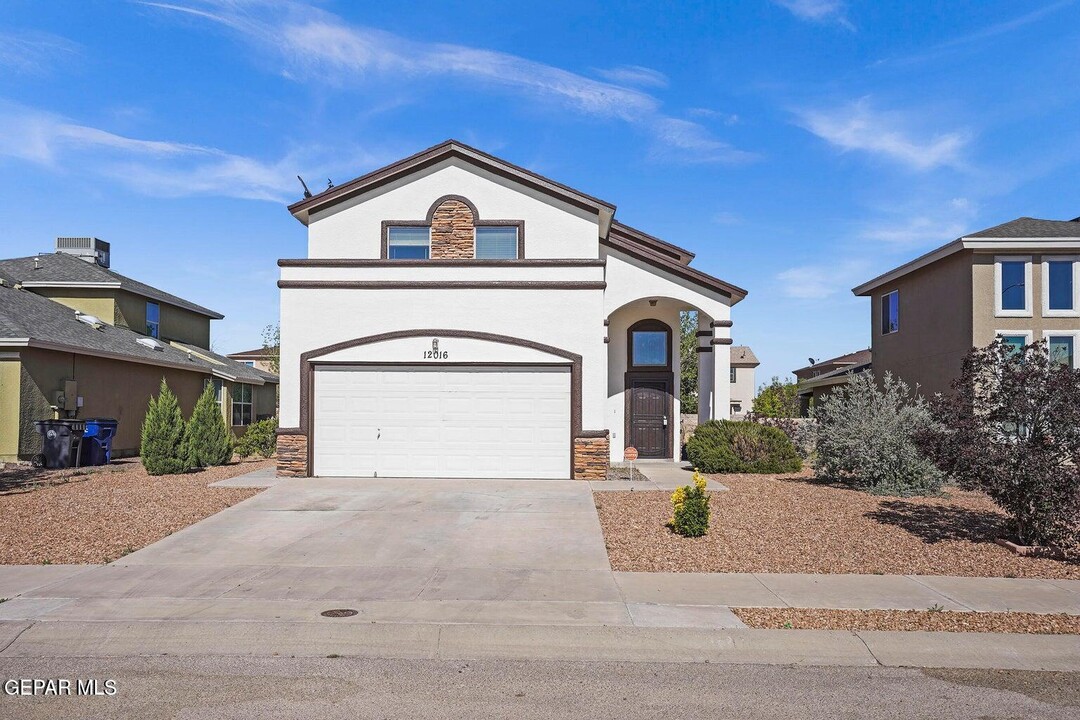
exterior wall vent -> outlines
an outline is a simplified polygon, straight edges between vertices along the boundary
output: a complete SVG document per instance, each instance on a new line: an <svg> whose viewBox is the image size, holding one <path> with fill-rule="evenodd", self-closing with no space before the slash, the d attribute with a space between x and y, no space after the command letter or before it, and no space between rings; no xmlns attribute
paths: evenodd
<svg viewBox="0 0 1080 720"><path fill-rule="evenodd" d="M87 237L57 237L55 247L57 253L71 254L88 262L95 263L105 268L110 268L110 244L97 238Z"/></svg>

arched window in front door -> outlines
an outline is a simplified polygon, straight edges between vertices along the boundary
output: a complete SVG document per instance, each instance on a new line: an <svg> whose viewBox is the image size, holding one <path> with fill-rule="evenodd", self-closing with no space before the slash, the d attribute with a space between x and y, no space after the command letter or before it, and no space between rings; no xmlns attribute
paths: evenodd
<svg viewBox="0 0 1080 720"><path fill-rule="evenodd" d="M667 370L671 368L671 328L667 324L655 319L646 319L633 324L628 330L628 367L635 369L644 369Z"/></svg>

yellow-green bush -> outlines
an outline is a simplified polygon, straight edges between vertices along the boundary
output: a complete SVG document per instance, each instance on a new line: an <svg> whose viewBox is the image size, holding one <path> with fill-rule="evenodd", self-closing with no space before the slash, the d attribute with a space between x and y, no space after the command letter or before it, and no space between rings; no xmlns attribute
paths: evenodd
<svg viewBox="0 0 1080 720"><path fill-rule="evenodd" d="M706 490L707 481L700 473L695 472L693 478L693 484L677 488L671 496L673 515L667 525L675 532L686 537L699 537L705 535L708 531L710 516L710 512Z"/></svg>

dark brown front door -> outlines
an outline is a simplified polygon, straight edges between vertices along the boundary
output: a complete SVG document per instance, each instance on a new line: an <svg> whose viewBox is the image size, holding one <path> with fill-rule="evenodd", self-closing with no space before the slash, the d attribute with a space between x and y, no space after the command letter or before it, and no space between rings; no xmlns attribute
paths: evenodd
<svg viewBox="0 0 1080 720"><path fill-rule="evenodd" d="M652 380L636 379L631 381L629 445L638 449L640 458L664 458L671 457L669 450L669 420L670 383L665 380Z"/></svg>

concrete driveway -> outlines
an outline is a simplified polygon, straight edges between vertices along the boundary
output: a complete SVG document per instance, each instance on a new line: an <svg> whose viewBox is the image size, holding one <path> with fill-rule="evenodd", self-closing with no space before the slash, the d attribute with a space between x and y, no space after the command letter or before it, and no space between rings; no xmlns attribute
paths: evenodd
<svg viewBox="0 0 1080 720"><path fill-rule="evenodd" d="M588 483L570 481L480 480L305 479L285 481L250 499L105 567L92 569L21 596L72 600L47 611L44 618L80 621L123 620L301 620L318 618L321 611L336 608L356 609L367 620L397 622L471 622L525 624L633 624L611 571Z"/></svg>

